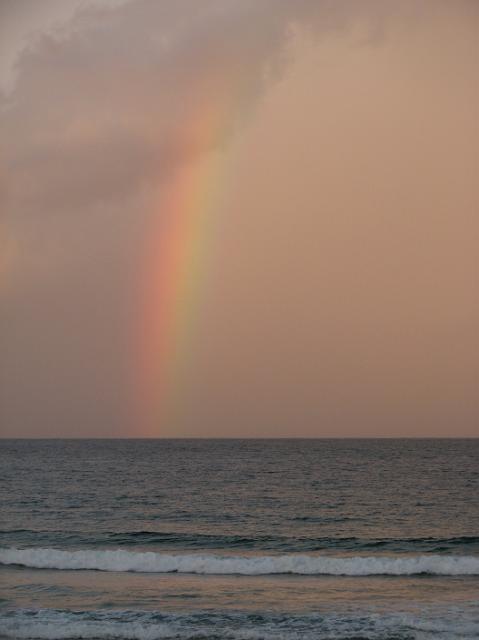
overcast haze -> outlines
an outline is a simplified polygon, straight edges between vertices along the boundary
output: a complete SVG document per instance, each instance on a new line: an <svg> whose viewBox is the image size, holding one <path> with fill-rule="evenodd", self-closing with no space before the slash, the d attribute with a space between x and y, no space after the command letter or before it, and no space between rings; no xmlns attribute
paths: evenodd
<svg viewBox="0 0 479 640"><path fill-rule="evenodd" d="M0 391L2 435L23 437L196 436L245 437L304 436L479 436L479 178L479 4L473 0L203 0L59 1L0 0L0 108L0 262L1 338ZM198 171L213 155L221 166L221 197L206 226L202 275L197 281L184 349L187 353L177 376L170 412L148 406L148 424L142 422L136 409L139 373L137 356L146 252L159 221L175 214L164 205L169 187L181 171ZM219 122L205 133L195 115L206 110Z"/></svg>

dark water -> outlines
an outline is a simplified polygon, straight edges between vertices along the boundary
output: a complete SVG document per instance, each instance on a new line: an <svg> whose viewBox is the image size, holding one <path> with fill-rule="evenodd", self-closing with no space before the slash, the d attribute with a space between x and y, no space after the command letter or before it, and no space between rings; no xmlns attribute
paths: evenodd
<svg viewBox="0 0 479 640"><path fill-rule="evenodd" d="M366 638L479 638L479 440L255 440L5 441L0 441L0 636L11 638L126 638L149 640L160 638L229 638L233 639Z"/></svg>

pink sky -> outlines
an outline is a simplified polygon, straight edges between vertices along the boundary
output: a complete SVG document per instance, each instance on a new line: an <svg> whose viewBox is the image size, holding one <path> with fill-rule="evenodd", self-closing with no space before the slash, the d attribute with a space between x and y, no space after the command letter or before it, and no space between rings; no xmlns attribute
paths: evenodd
<svg viewBox="0 0 479 640"><path fill-rule="evenodd" d="M1 86L0 262L1 334L0 396L3 435L24 437L159 436L244 437L479 436L479 262L479 129L479 6L468 0L265 1L231 0L22 2L0 4ZM159 362L148 384L171 375L167 413L161 388L147 408L148 428L134 410L140 377L137 352L151 341L154 361L154 317L143 323L146 255L166 225L177 216L204 221L192 232L195 260L188 253L180 270L191 292L170 295L149 288L159 319L164 310L179 323L168 337L181 363ZM183 172L206 181L182 201L187 212L170 210L165 205Z"/></svg>

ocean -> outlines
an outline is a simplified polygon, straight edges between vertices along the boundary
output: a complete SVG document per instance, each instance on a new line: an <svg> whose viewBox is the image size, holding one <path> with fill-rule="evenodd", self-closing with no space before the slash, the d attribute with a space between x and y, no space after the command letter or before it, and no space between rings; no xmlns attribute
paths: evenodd
<svg viewBox="0 0 479 640"><path fill-rule="evenodd" d="M479 638L479 440L402 439L322 440L0 440L0 637L58 640L65 638L155 640L161 638L259 640Z"/></svg>

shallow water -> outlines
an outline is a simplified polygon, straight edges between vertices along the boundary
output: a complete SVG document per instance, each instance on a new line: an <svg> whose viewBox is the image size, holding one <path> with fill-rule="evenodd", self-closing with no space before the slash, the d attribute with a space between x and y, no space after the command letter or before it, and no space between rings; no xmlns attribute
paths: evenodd
<svg viewBox="0 0 479 640"><path fill-rule="evenodd" d="M299 440L25 441L0 442L0 506L2 517L0 536L0 635L10 638L218 638L479 638L479 440Z"/></svg>

